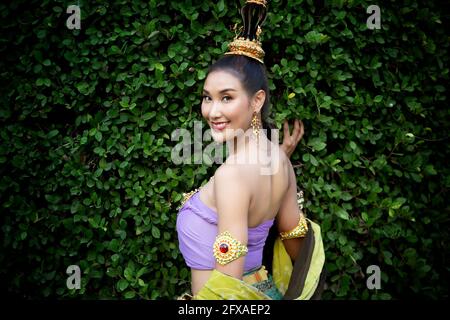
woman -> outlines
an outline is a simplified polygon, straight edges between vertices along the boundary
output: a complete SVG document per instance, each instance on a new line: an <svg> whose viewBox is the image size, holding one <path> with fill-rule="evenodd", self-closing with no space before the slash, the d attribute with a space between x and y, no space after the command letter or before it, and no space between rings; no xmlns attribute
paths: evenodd
<svg viewBox="0 0 450 320"><path fill-rule="evenodd" d="M270 105L268 83L265 66L262 62L263 52L253 50L256 42L239 38L230 45L230 51L210 67L203 87L202 115L211 128L213 139L217 142L227 143L229 147L229 156L206 185L188 194L177 217L177 227L180 249L191 271L193 299L282 299L289 290L293 267L311 223L306 220L298 203L296 177L286 152L290 154L303 133L299 126L294 142L289 146L289 134L285 135L285 145L280 149L277 141L271 141L270 131L261 130L273 127L266 120ZM263 259L264 244L273 225L279 233L272 252L273 274L267 272ZM317 271L313 278L303 280L304 285L318 280ZM322 259L314 259L318 261L317 270L321 269ZM315 224L315 235L320 237L320 231ZM308 295L316 289L313 282ZM247 10L247 14L253 17L258 16ZM250 9L256 8L253 2ZM316 256L321 253L316 249ZM311 250L310 256L315 256Z"/></svg>

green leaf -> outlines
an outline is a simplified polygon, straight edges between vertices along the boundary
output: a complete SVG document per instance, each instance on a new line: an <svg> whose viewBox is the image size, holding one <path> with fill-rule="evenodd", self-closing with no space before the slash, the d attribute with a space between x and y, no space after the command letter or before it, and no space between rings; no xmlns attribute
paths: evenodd
<svg viewBox="0 0 450 320"><path fill-rule="evenodd" d="M352 199L353 198L350 193L346 192L343 192L341 195L341 199L345 201L348 201Z"/></svg>
<svg viewBox="0 0 450 320"><path fill-rule="evenodd" d="M164 72L164 66L160 63L156 63L154 66L156 67L154 68L162 72L163 70Z"/></svg>
<svg viewBox="0 0 450 320"><path fill-rule="evenodd" d="M105 159L103 158L101 158L99 162L99 167L103 169L105 169L107 165L107 163Z"/></svg>
<svg viewBox="0 0 450 320"><path fill-rule="evenodd" d="M308 143L315 151L319 151L323 150L326 146L326 143L321 140L319 139L321 138L312 138Z"/></svg>
<svg viewBox="0 0 450 320"><path fill-rule="evenodd" d="M205 79L206 75L206 72L203 70L198 70L197 72L197 76L198 80L201 80Z"/></svg>
<svg viewBox="0 0 450 320"><path fill-rule="evenodd" d="M86 95L89 93L89 84L86 82L81 82L76 85L77 90L81 93L81 94Z"/></svg>
<svg viewBox="0 0 450 320"><path fill-rule="evenodd" d="M193 86L195 84L195 80L191 78L184 82L185 85L189 87Z"/></svg>
<svg viewBox="0 0 450 320"><path fill-rule="evenodd" d="M383 100L383 96L382 95L378 95L374 98L374 102L378 103L382 101Z"/></svg>
<svg viewBox="0 0 450 320"><path fill-rule="evenodd" d="M391 204L390 208L396 210L394 209L399 209L406 201L406 199L404 198L398 198Z"/></svg>
<svg viewBox="0 0 450 320"><path fill-rule="evenodd" d="M72 214L77 213L80 207L80 203L78 201L74 201L76 202L73 202L71 206L71 210L70 210Z"/></svg>
<svg viewBox="0 0 450 320"><path fill-rule="evenodd" d="M53 130L52 130L47 134L47 138L50 139L56 136L57 134L58 136L59 131L55 129Z"/></svg>
<svg viewBox="0 0 450 320"><path fill-rule="evenodd" d="M369 220L368 214L365 212L364 211L361 215L362 219L366 222L370 221Z"/></svg>
<svg viewBox="0 0 450 320"><path fill-rule="evenodd" d="M132 281L134 277L134 271L131 267L127 267L124 272L125 279L129 281Z"/></svg>
<svg viewBox="0 0 450 320"><path fill-rule="evenodd" d="M316 158L312 155L310 155L310 161L313 166L318 166L319 163L318 162Z"/></svg>
<svg viewBox="0 0 450 320"><path fill-rule="evenodd" d="M388 213L391 218L395 217L396 213L396 211L394 209L390 208L388 209Z"/></svg>
<svg viewBox="0 0 450 320"><path fill-rule="evenodd" d="M336 215L340 218L345 220L349 220L349 216L347 212L347 211L340 207L336 207L335 210Z"/></svg>
<svg viewBox="0 0 450 320"><path fill-rule="evenodd" d="M142 118L142 119L146 121L152 118L156 115L156 112L152 111L153 112L148 112L143 115Z"/></svg>
<svg viewBox="0 0 450 320"><path fill-rule="evenodd" d="M217 4L219 12L222 12L224 9L224 2L223 0L219 0L218 4Z"/></svg>
<svg viewBox="0 0 450 320"><path fill-rule="evenodd" d="M307 43L314 44L321 44L326 42L329 40L329 36L328 36L317 31L313 30L314 31L310 31L305 35L305 39Z"/></svg>
<svg viewBox="0 0 450 320"><path fill-rule="evenodd" d="M115 45L112 45L110 48L111 54L115 55L116 54L120 54L121 52L121 51L119 47Z"/></svg>
<svg viewBox="0 0 450 320"><path fill-rule="evenodd" d="M119 291L123 291L128 288L129 284L130 283L126 280L124 279L120 279L122 280L119 280L117 284L117 288Z"/></svg>
<svg viewBox="0 0 450 320"><path fill-rule="evenodd" d="M165 98L164 94L162 93L160 93L157 98L157 102L160 104L162 104L164 102Z"/></svg>
<svg viewBox="0 0 450 320"><path fill-rule="evenodd" d="M341 162L341 160L339 159L335 159L331 164L332 168L333 167Z"/></svg>
<svg viewBox="0 0 450 320"><path fill-rule="evenodd" d="M431 175L437 175L437 172L432 164L429 164L425 166L424 171L426 174Z"/></svg>
<svg viewBox="0 0 450 320"><path fill-rule="evenodd" d="M100 142L102 139L102 133L99 131L98 130L95 134L95 139Z"/></svg>
<svg viewBox="0 0 450 320"><path fill-rule="evenodd" d="M159 239L160 237L160 231L156 226L152 226L151 232L153 237Z"/></svg>

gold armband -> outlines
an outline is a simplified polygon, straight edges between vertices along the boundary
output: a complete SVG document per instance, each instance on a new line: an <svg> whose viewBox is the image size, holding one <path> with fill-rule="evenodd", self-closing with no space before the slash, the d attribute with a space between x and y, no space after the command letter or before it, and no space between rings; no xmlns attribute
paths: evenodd
<svg viewBox="0 0 450 320"><path fill-rule="evenodd" d="M228 231L225 231L218 235L217 235L216 239L214 243L213 248L214 255L216 260L219 264L224 265L232 261L237 259L241 256L247 254L248 250L247 246L243 245L236 239L232 237Z"/></svg>
<svg viewBox="0 0 450 320"><path fill-rule="evenodd" d="M300 210L304 210L303 209L304 198L303 191L299 191L298 193L297 191L297 203L299 207Z"/></svg>
<svg viewBox="0 0 450 320"><path fill-rule="evenodd" d="M307 222L305 217L300 213L300 217L298 225L293 229L291 231L285 232L281 232L280 234L281 240L292 239L294 238L305 237L308 231L308 227Z"/></svg>

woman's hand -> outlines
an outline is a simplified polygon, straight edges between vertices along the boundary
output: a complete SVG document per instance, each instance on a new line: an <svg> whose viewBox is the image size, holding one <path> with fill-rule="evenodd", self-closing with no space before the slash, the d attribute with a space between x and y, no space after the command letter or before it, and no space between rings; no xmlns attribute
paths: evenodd
<svg viewBox="0 0 450 320"><path fill-rule="evenodd" d="M291 133L290 135L289 125L287 120L284 121L284 127L283 142L281 146L280 147L285 153L288 157L289 159L299 142L302 138L304 134L304 126L301 120L296 119L294 122L294 128L291 136Z"/></svg>

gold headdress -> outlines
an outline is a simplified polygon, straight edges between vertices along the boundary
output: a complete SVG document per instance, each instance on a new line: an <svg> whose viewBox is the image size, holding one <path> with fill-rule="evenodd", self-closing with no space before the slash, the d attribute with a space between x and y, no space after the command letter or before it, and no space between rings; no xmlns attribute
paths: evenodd
<svg viewBox="0 0 450 320"><path fill-rule="evenodd" d="M243 28L241 28L241 32L235 38L228 46L228 51L224 54L228 55L231 54L248 56L262 63L265 54L262 48L259 38L262 31L261 26L264 22L266 17L267 1L265 0L247 0L245 4L240 10L243 21Z"/></svg>

